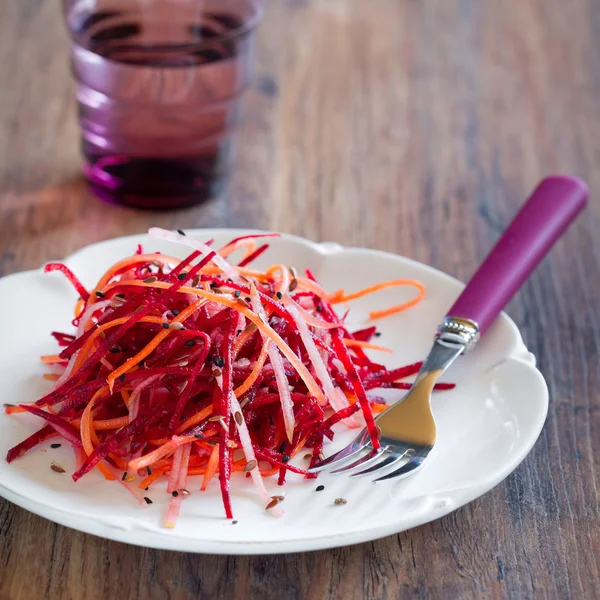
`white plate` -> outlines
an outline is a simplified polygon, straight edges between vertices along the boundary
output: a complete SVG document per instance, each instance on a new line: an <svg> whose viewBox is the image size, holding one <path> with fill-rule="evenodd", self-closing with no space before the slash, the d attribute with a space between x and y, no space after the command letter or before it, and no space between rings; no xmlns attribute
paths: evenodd
<svg viewBox="0 0 600 600"><path fill-rule="evenodd" d="M114 540L151 547L183 551L232 554L256 554L307 551L358 543L393 534L441 517L487 492L517 467L537 440L547 414L548 390L514 323L504 313L472 353L458 360L446 376L457 384L456 390L435 394L433 407L438 426L438 440L425 469L404 481L377 486L368 481L321 475L315 483L293 475L283 489L273 480L266 485L277 495L285 491L284 516L278 519L263 509L247 479L234 476L232 501L237 525L225 520L216 481L206 493L198 493L199 478L190 478L191 496L185 499L176 528L171 531L160 527L170 497L161 488L147 492L155 503L142 509L125 489L94 472L75 484L69 476L75 464L68 448L50 449L48 442L9 465L0 459L0 493L7 499L28 510L63 525ZM383 333L377 342L394 349L393 357L385 357L387 365L404 365L424 358L437 325L463 285L441 272L407 259L382 252L313 243L290 235L274 240L261 264L283 263L311 269L327 290L354 290L379 281L402 277L420 279L427 287L427 297L416 308L378 323ZM75 293L60 275L31 271L0 279L0 312L3 316L3 342L0 348L0 375L5 403L36 400L51 385L40 377L44 370L37 357L56 350L49 331L68 330ZM89 246L70 256L65 262L90 286L110 264L133 252L138 242L147 249L185 256L185 249L141 235L112 240ZM30 416L0 414L0 455L41 425L39 419ZM355 302L351 314L353 323L364 319L368 310L387 306L409 297L411 290L387 290ZM187 234L214 239L218 245L246 232L237 230L201 230ZM355 433L343 431L325 451L330 452L346 444ZM67 469L67 474L60 475L48 468L54 459ZM346 505L333 504L338 496L347 499ZM18 306L20 318L11 318ZM318 483L326 489L316 493Z"/></svg>

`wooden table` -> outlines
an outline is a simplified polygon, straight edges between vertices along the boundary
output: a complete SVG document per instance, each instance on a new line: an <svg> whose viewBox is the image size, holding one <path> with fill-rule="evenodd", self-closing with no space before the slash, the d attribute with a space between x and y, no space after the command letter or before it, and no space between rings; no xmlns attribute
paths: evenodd
<svg viewBox="0 0 600 600"><path fill-rule="evenodd" d="M0 273L35 268L93 241L143 231L153 223L166 227L238 226L270 228L322 240L373 247L406 255L466 279L538 179L549 172L566 171L586 178L593 192L600 186L600 16L594 0L427 0L272 0L258 39L256 81L246 98L246 120L240 135L238 168L225 197L191 210L169 213L141 212L104 205L89 195L80 177L74 102L58 1L24 1L0 3ZM285 556L229 557L190 555L145 549L107 541L58 526L4 502L0 502L0 599L238 599L525 598L600 598L600 533L599 462L594 449L600 444L599 361L600 246L598 241L600 205L593 195L590 207L509 307L549 384L552 398L546 426L532 453L516 471L487 495L441 520L380 541L335 550Z"/></svg>

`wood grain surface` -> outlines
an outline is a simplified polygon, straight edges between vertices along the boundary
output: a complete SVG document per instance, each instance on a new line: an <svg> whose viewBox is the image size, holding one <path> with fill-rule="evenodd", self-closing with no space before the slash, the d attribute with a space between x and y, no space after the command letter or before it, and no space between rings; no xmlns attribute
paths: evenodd
<svg viewBox="0 0 600 600"><path fill-rule="evenodd" d="M595 0L271 0L258 38L255 82L245 99L245 121L239 136L237 169L225 197L181 212L143 212L108 206L91 197L80 177L75 109L59 3L54 0L0 0L0 275L37 267L90 242L145 230L151 223L167 227L236 226L270 228L322 240L373 247L406 255L466 279L541 175L562 170L586 178L592 191L591 205L509 307L549 384L552 399L547 423L532 453L508 479L482 498L436 522L375 542L335 550L283 556L223 557L156 551L107 541L58 526L0 500L0 599L270 599L505 598L600 598L599 403L600 289L599 203L595 192L600 188L600 14Z"/></svg>

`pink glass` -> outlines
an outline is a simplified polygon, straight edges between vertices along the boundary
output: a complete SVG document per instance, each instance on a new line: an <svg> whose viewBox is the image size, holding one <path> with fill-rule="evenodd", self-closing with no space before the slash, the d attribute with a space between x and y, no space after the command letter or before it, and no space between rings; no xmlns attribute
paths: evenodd
<svg viewBox="0 0 600 600"><path fill-rule="evenodd" d="M240 118L240 98L249 84L253 35L262 14L262 0L62 0L71 39L71 61L77 88L77 97L85 176L95 194L109 202L144 208L174 208L192 205L218 194L225 184L232 162L232 139Z"/></svg>

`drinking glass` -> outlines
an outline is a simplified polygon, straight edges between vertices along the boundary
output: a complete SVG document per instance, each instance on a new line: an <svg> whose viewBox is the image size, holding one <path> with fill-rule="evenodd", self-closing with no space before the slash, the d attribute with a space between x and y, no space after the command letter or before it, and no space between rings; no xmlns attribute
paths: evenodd
<svg viewBox="0 0 600 600"><path fill-rule="evenodd" d="M109 202L144 208L172 208L192 205L218 194L222 189L232 165L232 140L240 119L240 99L250 80L253 35L262 15L262 0L63 0L64 13L71 38L71 61L75 79L85 176L96 195Z"/></svg>

